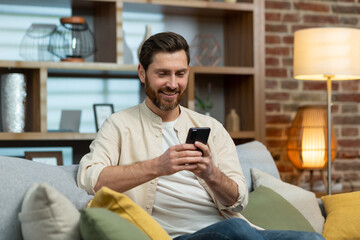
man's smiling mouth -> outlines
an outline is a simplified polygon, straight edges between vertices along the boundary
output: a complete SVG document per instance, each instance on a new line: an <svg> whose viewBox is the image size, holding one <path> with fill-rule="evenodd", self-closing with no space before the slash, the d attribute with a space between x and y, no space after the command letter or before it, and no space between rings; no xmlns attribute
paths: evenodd
<svg viewBox="0 0 360 240"><path fill-rule="evenodd" d="M175 91L177 92L170 92L162 91L161 93L165 94L163 95L171 96L175 95L179 92Z"/></svg>

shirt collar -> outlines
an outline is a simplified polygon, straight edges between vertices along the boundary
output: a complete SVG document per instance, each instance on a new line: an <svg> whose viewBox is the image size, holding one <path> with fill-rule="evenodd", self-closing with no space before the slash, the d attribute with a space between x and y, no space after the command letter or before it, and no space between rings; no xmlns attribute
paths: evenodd
<svg viewBox="0 0 360 240"><path fill-rule="evenodd" d="M149 118L158 123L162 123L162 121L161 117L156 114L146 105L145 101L143 101L140 106L142 112Z"/></svg>

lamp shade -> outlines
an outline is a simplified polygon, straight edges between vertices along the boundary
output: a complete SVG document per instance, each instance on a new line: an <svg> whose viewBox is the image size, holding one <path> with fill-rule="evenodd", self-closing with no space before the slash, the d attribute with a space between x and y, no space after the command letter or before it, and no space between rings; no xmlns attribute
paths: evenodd
<svg viewBox="0 0 360 240"><path fill-rule="evenodd" d="M299 30L294 33L294 78L301 80L315 80L326 81L328 76L331 76L331 80L352 80L360 78L360 29L344 28L308 28L310 29Z"/></svg>
<svg viewBox="0 0 360 240"><path fill-rule="evenodd" d="M303 106L299 108L290 130L287 145L287 152L289 160L299 169L324 169L327 165L327 112L325 106ZM331 161L333 161L336 155L337 147L336 137L333 129L331 126L331 149L332 153Z"/></svg>

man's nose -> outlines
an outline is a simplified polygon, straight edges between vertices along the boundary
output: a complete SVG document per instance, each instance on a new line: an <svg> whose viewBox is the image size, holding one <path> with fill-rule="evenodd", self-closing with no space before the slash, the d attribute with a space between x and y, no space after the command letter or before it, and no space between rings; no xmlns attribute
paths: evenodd
<svg viewBox="0 0 360 240"><path fill-rule="evenodd" d="M168 88L169 86L172 90L173 89L177 88L178 84L175 74L172 74L169 79L168 84L167 82Z"/></svg>

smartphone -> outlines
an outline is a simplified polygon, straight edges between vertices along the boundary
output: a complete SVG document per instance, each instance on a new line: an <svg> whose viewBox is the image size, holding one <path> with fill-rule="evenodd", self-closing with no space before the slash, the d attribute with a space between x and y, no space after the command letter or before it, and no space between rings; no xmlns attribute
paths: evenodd
<svg viewBox="0 0 360 240"><path fill-rule="evenodd" d="M189 129L186 141L186 143L190 143L194 144L196 140L197 141L204 143L202 144L207 144L207 142L210 132L210 128L208 127L195 127Z"/></svg>

